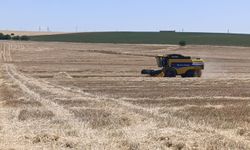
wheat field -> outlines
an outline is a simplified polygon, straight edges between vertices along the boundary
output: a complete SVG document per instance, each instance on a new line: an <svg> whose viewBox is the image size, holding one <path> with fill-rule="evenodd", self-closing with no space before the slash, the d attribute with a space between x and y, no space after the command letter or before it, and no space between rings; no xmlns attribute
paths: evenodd
<svg viewBox="0 0 250 150"><path fill-rule="evenodd" d="M160 149L193 150L208 149L212 150L221 149L250 149L250 65L250 48L246 47L198 46L191 46L181 47L173 45L141 44L91 44L44 42L11 42L1 41L0 46L0 60L1 64L0 75L0 149L100 149L145 150ZM203 78L153 78L140 75L141 69L157 69L153 56L161 54L170 54L177 53L203 58L206 62Z"/></svg>

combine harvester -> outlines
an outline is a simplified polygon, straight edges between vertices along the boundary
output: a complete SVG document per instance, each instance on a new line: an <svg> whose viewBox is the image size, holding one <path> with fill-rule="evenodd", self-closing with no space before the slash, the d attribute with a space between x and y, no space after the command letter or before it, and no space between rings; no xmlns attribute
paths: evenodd
<svg viewBox="0 0 250 150"><path fill-rule="evenodd" d="M141 71L141 74L146 74L155 77L175 77L178 75L180 75L182 77L201 77L202 75L202 71L204 68L204 62L203 60L199 58L195 58L193 59L189 56L185 56L178 54L169 54L171 55L160 56L156 56L156 60L159 68L160 67L163 69L157 70L147 70L145 69Z"/></svg>

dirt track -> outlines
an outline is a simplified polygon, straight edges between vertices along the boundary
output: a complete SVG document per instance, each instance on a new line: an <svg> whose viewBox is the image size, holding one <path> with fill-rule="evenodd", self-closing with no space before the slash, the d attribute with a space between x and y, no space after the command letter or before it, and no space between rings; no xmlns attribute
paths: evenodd
<svg viewBox="0 0 250 150"><path fill-rule="evenodd" d="M181 48L177 46L163 45L76 44L70 43L46 43L26 42L22 43L6 42L0 42L1 51L0 102L0 148L29 149L39 148L52 149L65 149L69 148L78 149L201 149L250 149L250 95L248 91L250 84L250 48L238 47L192 46ZM140 75L140 70L146 68L156 68L155 60L151 56L168 53L180 53L206 59L206 68L202 78L188 79L178 78L174 79L166 78L151 78Z"/></svg>

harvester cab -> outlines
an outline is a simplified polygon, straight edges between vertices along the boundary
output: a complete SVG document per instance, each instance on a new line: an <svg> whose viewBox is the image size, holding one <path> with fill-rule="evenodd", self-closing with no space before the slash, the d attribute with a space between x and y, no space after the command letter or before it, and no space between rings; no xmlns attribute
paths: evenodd
<svg viewBox="0 0 250 150"><path fill-rule="evenodd" d="M178 54L172 54L168 55L162 55L156 56L156 60L158 67L162 68L159 70L145 70L145 69L140 72L143 74L147 74L151 76L155 76L160 77L158 76L165 77L175 77L178 75L182 76L183 77L201 77L202 73L202 71L204 68L204 62L202 59L198 58L192 58L189 56L185 56Z"/></svg>

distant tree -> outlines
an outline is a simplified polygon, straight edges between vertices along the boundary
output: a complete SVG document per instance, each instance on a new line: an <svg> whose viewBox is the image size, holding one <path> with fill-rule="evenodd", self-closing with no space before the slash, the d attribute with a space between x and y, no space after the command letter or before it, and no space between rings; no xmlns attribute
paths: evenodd
<svg viewBox="0 0 250 150"><path fill-rule="evenodd" d="M15 40L20 40L20 36L13 36L12 39Z"/></svg>
<svg viewBox="0 0 250 150"><path fill-rule="evenodd" d="M3 36L3 40L11 40L11 36L8 34Z"/></svg>
<svg viewBox="0 0 250 150"><path fill-rule="evenodd" d="M187 42L186 44L186 41L182 40L180 42L179 40L179 45L182 46L186 46Z"/></svg>
<svg viewBox="0 0 250 150"><path fill-rule="evenodd" d="M0 40L3 40L4 38L4 34L2 33L0 33Z"/></svg>
<svg viewBox="0 0 250 150"><path fill-rule="evenodd" d="M30 39L30 37L28 36L24 36L26 35L22 36L21 35L20 40L25 41L31 40Z"/></svg>
<svg viewBox="0 0 250 150"><path fill-rule="evenodd" d="M16 34L12 33L11 32L11 36L14 36Z"/></svg>

